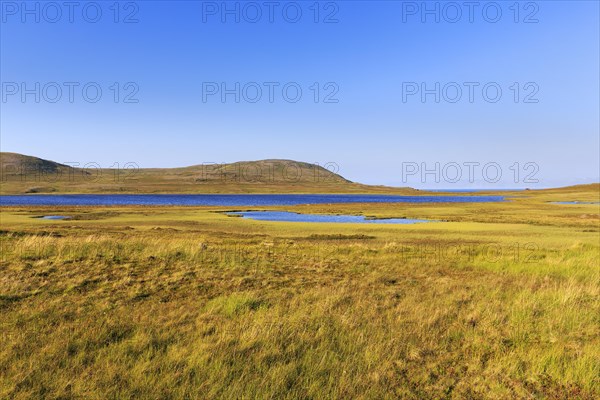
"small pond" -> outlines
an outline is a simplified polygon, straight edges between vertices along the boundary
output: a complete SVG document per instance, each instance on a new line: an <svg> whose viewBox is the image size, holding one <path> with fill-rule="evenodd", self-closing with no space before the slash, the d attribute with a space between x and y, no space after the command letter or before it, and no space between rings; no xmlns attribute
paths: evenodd
<svg viewBox="0 0 600 400"><path fill-rule="evenodd" d="M359 223L382 224L410 224L432 222L428 220L399 218L379 219L371 219L363 216L349 215L327 215L303 214L281 211L244 211L242 212L229 212L228 215L233 216L239 216L250 219L262 221L297 222L309 222L332 223Z"/></svg>

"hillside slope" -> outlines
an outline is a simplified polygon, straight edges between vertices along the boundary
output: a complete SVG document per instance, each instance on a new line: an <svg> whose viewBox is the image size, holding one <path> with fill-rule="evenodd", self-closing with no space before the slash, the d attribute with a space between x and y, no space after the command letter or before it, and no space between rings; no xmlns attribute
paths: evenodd
<svg viewBox="0 0 600 400"><path fill-rule="evenodd" d="M27 172L36 172L49 174L53 174L67 172L73 168L67 165L31 156L8 152L0 152L0 164L2 167L2 174L8 175Z"/></svg>
<svg viewBox="0 0 600 400"><path fill-rule="evenodd" d="M49 193L394 193L417 194L418 190L407 188L393 188L381 186L372 186L351 182L335 172L335 165L324 166L290 160L271 159L256 161L244 161L226 164L209 163L179 168L139 168L133 163L125 164L113 169L101 168L96 164L90 163L77 168L56 162L19 154L2 152L0 156L0 169L1 173L0 194Z"/></svg>

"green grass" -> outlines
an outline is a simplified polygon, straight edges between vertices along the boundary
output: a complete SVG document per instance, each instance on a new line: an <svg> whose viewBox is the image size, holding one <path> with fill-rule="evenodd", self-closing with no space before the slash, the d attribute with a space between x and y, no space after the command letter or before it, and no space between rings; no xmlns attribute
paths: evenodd
<svg viewBox="0 0 600 400"><path fill-rule="evenodd" d="M590 189L570 192L537 192L509 203L479 204L363 204L268 207L299 212L338 213L434 219L450 222L408 225L277 223L226 217L224 207L5 207L1 209L0 314L0 398L91 398L201 399L222 398L349 398L382 399L388 398L591 399L600 397L600 306L599 302L600 216L598 205L554 205L548 201L599 197ZM52 214L73 216L72 220L50 221L31 217Z"/></svg>

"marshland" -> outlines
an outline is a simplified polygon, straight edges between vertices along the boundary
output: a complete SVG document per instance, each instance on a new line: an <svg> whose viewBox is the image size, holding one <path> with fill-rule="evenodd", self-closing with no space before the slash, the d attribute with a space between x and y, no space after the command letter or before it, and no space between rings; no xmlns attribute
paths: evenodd
<svg viewBox="0 0 600 400"><path fill-rule="evenodd" d="M227 216L234 209L225 207L129 206L4 206L1 210L0 318L2 341L0 352L0 398L8 398L352 398L597 398L600 393L599 277L600 219L598 204L553 204L560 201L591 202L599 197L598 184L557 190L533 191L496 203L341 203L247 208L255 211L266 210L325 215L361 215L373 218L411 218L441 221L417 224L356 224L261 221ZM62 220L41 220L39 216L70 216Z"/></svg>

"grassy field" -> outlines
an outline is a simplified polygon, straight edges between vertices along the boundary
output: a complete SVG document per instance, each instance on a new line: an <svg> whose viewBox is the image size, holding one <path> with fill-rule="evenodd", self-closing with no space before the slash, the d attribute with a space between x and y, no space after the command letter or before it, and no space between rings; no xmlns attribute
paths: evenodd
<svg viewBox="0 0 600 400"><path fill-rule="evenodd" d="M594 399L600 397L600 206L595 204L557 205L549 201L600 201L597 185L553 191L523 192L509 202L480 204L342 204L268 208L301 212L361 214L372 217L430 218L440 222L414 225L328 224L261 222L226 216L224 207L2 207L0 215L2 255L0 266L0 399L52 398L119 399L330 399L481 399ZM69 215L70 220L54 221L32 218L44 215Z"/></svg>

